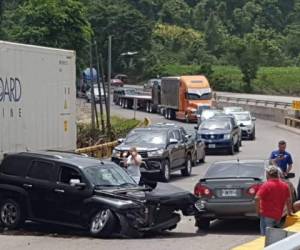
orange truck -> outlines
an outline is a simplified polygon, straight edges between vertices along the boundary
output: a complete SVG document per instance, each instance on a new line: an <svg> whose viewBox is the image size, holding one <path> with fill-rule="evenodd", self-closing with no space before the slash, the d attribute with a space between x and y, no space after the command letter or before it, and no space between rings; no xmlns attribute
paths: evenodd
<svg viewBox="0 0 300 250"><path fill-rule="evenodd" d="M142 110L152 113L160 113L165 116L166 119L173 119L184 120L188 122L197 122L197 114L201 113L201 110L210 108L212 104L212 91L209 83L206 77L202 75L197 75L195 76L163 77L162 79L153 85L151 93L145 93L125 94L121 96L118 96L119 100L118 104L125 108L130 108Z"/></svg>
<svg viewBox="0 0 300 250"><path fill-rule="evenodd" d="M209 83L206 77L201 75L194 76L167 77L162 78L161 85L161 93L160 108L162 108L164 114L167 119L175 119L188 121L197 121L197 114L201 109L210 108L212 104L212 91Z"/></svg>

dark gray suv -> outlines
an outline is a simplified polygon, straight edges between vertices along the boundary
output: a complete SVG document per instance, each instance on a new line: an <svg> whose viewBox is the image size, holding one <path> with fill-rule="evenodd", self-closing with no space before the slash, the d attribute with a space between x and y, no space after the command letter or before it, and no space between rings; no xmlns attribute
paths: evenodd
<svg viewBox="0 0 300 250"><path fill-rule="evenodd" d="M136 147L144 162L141 167L142 176L153 179L158 178L166 182L170 180L171 171L172 172L180 170L183 176L190 176L192 171L193 159L195 147L190 145L189 137L184 130L176 126L161 125L157 125L146 128L140 128L132 130L119 146L114 149L112 157L112 161L122 166L123 157L132 147Z"/></svg>
<svg viewBox="0 0 300 250"><path fill-rule="evenodd" d="M218 149L224 149L228 151L232 156L235 152L239 152L240 146L243 144L241 143L242 139L241 130L236 121L234 117L230 116L219 115L204 121L199 127L197 131L197 140L204 142L206 146L206 150L210 150L210 151Z"/></svg>

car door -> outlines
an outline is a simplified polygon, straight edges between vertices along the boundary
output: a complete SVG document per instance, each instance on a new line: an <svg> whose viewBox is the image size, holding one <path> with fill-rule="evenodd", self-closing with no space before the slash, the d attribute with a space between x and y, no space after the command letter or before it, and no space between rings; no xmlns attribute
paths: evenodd
<svg viewBox="0 0 300 250"><path fill-rule="evenodd" d="M60 222L72 224L81 224L82 214L83 209L84 205L84 200L92 195L92 190L88 182L84 177L82 173L79 169L75 167L70 165L63 164L59 166L59 171L56 185L54 191L56 196L57 208L57 218ZM77 180L81 183L85 183L87 185L84 187L79 187L74 185L74 183L71 183L71 180Z"/></svg>
<svg viewBox="0 0 300 250"><path fill-rule="evenodd" d="M176 144L169 144L168 147L169 151L170 149L170 154L171 168L176 168L180 166L180 153L179 142ZM169 131L169 143L171 139L176 139L174 131L172 130L173 131Z"/></svg>
<svg viewBox="0 0 300 250"><path fill-rule="evenodd" d="M181 129L177 129L175 130L174 131L175 139L179 140L178 141L178 164L179 166L183 166L185 164L186 160L186 146L187 148L186 142L186 138L184 138L180 130Z"/></svg>
<svg viewBox="0 0 300 250"><path fill-rule="evenodd" d="M235 119L233 118L231 118L231 123L233 136L234 140L233 140L235 145L237 144L239 140L239 135L240 137L239 132L240 134L239 130L239 127Z"/></svg>
<svg viewBox="0 0 300 250"><path fill-rule="evenodd" d="M53 194L53 189L55 186L55 179L58 170L55 164L52 162L44 160L33 160L30 165L29 169L24 180L23 186L27 191L29 195L30 211L28 211L30 216L37 219L47 220L51 220L55 219L56 209L56 202L55 197Z"/></svg>

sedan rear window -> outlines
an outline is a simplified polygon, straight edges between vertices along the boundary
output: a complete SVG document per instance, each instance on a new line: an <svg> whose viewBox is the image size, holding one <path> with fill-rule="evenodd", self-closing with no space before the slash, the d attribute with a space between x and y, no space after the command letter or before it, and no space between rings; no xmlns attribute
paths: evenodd
<svg viewBox="0 0 300 250"><path fill-rule="evenodd" d="M255 178L264 179L265 173L265 165L263 161L262 162L258 162L240 163L236 162L236 163L231 162L229 163L216 163L209 168L206 173L205 178L227 178L231 177L235 178L237 177L248 178Z"/></svg>

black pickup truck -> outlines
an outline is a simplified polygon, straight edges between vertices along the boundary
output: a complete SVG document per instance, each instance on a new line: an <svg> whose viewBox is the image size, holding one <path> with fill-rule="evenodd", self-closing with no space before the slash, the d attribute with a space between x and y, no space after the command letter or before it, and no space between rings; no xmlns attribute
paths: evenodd
<svg viewBox="0 0 300 250"><path fill-rule="evenodd" d="M180 170L183 176L190 176L192 171L192 166L198 161L204 160L205 154L204 145L202 142L196 143L192 136L187 134L183 127L177 126L173 124L157 124L146 128L138 128L131 131L125 139L120 140L121 144L113 150L112 161L120 165L122 165L124 158L124 152L125 154L134 146L138 152L142 157L143 161L141 168L142 175L147 178L155 179L159 179L166 182L170 180L171 173Z"/></svg>
<svg viewBox="0 0 300 250"><path fill-rule="evenodd" d="M16 229L27 220L62 225L84 229L90 232L92 236L104 237L116 234L132 237L140 237L147 233L174 229L180 220L180 212L184 215L194 215L197 198L191 193L166 183L159 183L154 187L137 185L124 169L111 162L68 153L54 152L26 152L7 155L0 165L0 223L8 229Z"/></svg>

